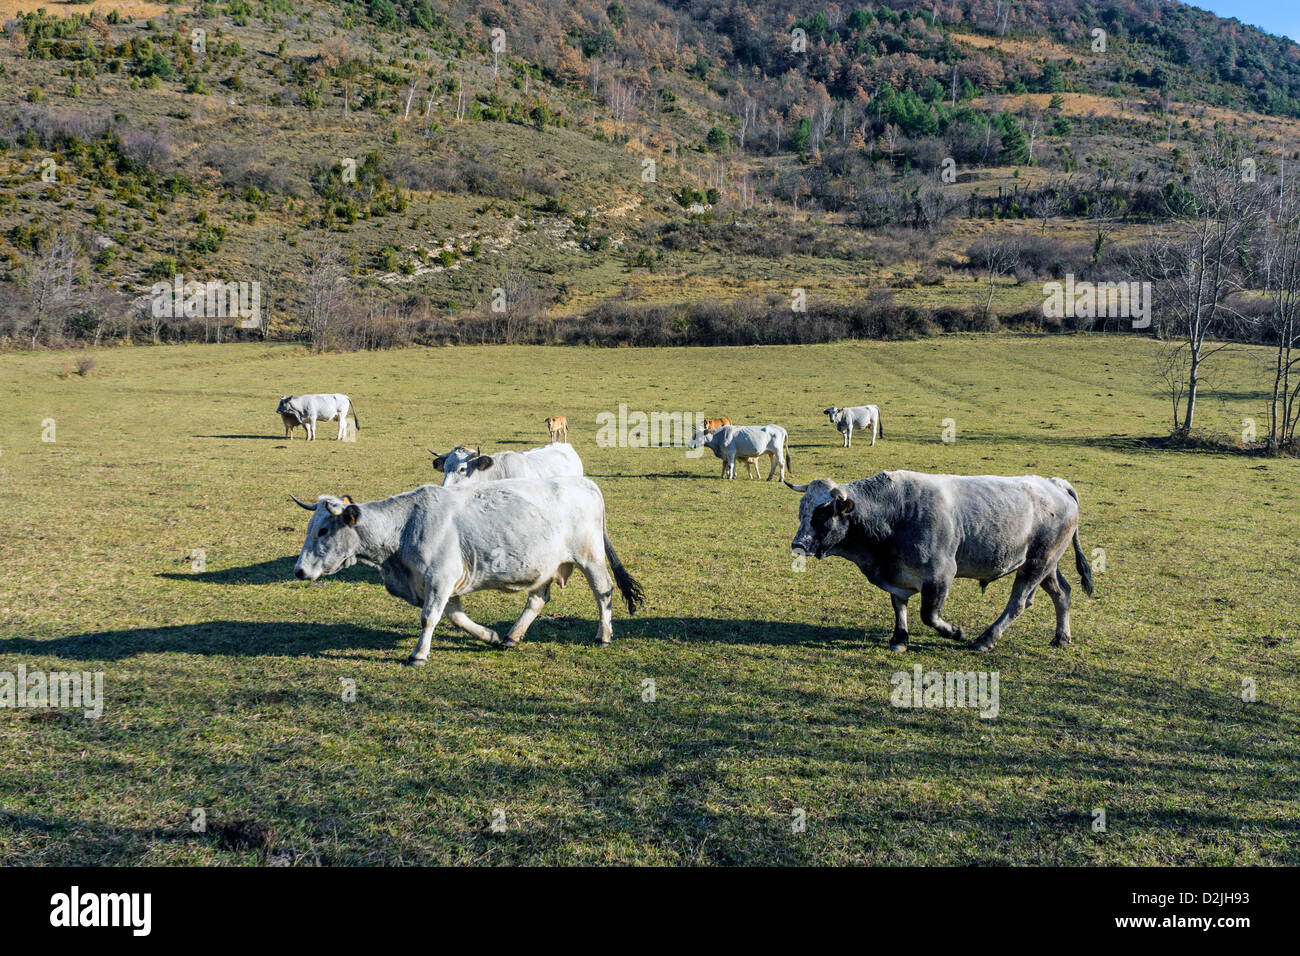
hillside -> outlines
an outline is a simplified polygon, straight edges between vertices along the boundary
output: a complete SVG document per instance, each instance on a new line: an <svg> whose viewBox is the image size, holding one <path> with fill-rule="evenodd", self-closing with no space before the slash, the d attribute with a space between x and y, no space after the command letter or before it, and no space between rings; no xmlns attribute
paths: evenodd
<svg viewBox="0 0 1300 956"><path fill-rule="evenodd" d="M355 348L424 341L778 340L997 326L993 314L1041 324L1041 279L1069 273L1106 279L1124 274L1119 250L1169 218L1190 159L1216 139L1256 158L1260 177L1275 176L1300 141L1300 46L1192 8L1154 1L1110 4L1094 18L1087 3L866 4L861 7L638 2L442 2L153 4L138 1L48 5L35 14L8 0L0 53L0 337L22 347L74 341L212 339L266 335ZM152 314L151 286L180 280L260 283L263 328ZM1018 235L1028 251L1007 275L988 275L979 244ZM816 323L788 322L795 289L803 289ZM708 315L713 302L745 304L740 314Z"/></svg>

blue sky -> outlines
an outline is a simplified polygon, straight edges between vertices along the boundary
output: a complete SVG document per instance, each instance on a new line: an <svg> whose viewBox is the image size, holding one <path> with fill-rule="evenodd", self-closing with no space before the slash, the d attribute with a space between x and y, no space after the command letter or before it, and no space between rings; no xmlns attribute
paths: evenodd
<svg viewBox="0 0 1300 956"><path fill-rule="evenodd" d="M1289 37L1300 42L1300 4L1292 0L1191 0L1191 5L1210 10L1221 17L1238 19L1244 23L1260 27L1270 33Z"/></svg>

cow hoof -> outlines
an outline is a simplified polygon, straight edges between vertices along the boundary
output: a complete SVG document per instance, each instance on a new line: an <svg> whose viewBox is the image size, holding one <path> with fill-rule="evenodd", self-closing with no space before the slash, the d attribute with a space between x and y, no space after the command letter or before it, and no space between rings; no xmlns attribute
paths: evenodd
<svg viewBox="0 0 1300 956"><path fill-rule="evenodd" d="M404 663L405 666L414 667L419 667L427 665L427 658L422 658L408 657Z"/></svg>
<svg viewBox="0 0 1300 956"><path fill-rule="evenodd" d="M963 641L965 638L964 630L960 627L955 627L954 639L957 641Z"/></svg>
<svg viewBox="0 0 1300 956"><path fill-rule="evenodd" d="M1064 647L1068 646L1070 639L1068 636L1064 637L1057 635L1051 642L1051 647Z"/></svg>
<svg viewBox="0 0 1300 956"><path fill-rule="evenodd" d="M972 649L983 652L989 652L992 648L994 642L981 637L970 645Z"/></svg>
<svg viewBox="0 0 1300 956"><path fill-rule="evenodd" d="M889 645L890 652L899 653L905 653L909 647L906 642L894 642Z"/></svg>

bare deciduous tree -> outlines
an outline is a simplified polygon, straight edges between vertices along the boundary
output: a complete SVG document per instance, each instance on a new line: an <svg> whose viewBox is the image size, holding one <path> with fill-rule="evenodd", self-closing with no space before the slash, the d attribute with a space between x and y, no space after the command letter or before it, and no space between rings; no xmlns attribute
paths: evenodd
<svg viewBox="0 0 1300 956"><path fill-rule="evenodd" d="M30 347L36 348L43 333L49 333L51 327L71 302L78 275L79 250L75 241L64 232L55 232L37 255L29 270L28 287L31 303Z"/></svg>
<svg viewBox="0 0 1300 956"><path fill-rule="evenodd" d="M1015 268L1020 258L1020 246L1015 238L1000 238L987 242L983 250L985 280L987 284L987 293L983 316L987 320L991 312L991 307L997 287L997 280Z"/></svg>
<svg viewBox="0 0 1300 956"><path fill-rule="evenodd" d="M313 347L319 352L327 347L334 321L342 310L348 273L342 253L336 241L326 238L309 257L305 274L307 324Z"/></svg>
<svg viewBox="0 0 1300 956"><path fill-rule="evenodd" d="M1269 407L1269 431L1267 442L1271 451L1296 444L1296 429L1300 422L1300 196L1293 187L1283 191L1279 201L1279 218L1266 235L1264 259L1265 288L1270 300L1267 332L1275 347L1273 362L1273 379Z"/></svg>
<svg viewBox="0 0 1300 956"><path fill-rule="evenodd" d="M1248 246L1261 218L1263 192L1253 183L1244 181L1233 149L1216 144L1194 165L1187 193L1171 193L1169 201L1180 204L1169 212L1177 218L1134 252L1134 261L1142 277L1152 282L1153 310L1163 313L1186 352L1186 379L1183 417L1175 422L1175 433L1186 435L1193 429L1204 363L1216 353L1232 348L1232 343L1219 338L1227 334L1234 321L1244 321L1230 303L1230 296L1245 289Z"/></svg>

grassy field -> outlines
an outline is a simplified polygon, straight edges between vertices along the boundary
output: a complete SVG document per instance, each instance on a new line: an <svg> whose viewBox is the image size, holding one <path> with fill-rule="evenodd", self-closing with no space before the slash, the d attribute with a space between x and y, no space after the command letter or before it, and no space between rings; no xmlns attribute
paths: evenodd
<svg viewBox="0 0 1300 956"><path fill-rule="evenodd" d="M1167 404L1153 384L1151 343L1131 339L990 337L806 347L653 351L497 348L314 355L292 346L204 346L103 350L89 376L67 376L68 353L0 355L0 487L6 502L0 538L0 669L103 670L104 716L0 709L0 864L249 864L267 858L261 851L224 849L215 832L225 822L252 819L275 829L275 860L297 863L1297 864L1300 717L1295 556L1300 533L1299 462L1153 449L1140 440L1168 432ZM1082 541L1098 569L1096 601L1075 587L1074 645L1053 650L1051 602L1038 600L986 657L941 639L914 619L912 652L889 654L890 603L845 561L791 563L798 496L773 482L718 480L718 462L667 448L597 448L596 416L622 403L634 410L700 412L789 428L795 478L857 479L885 469L1067 476L1082 497ZM330 491L369 501L433 479L426 447L526 448L545 439L544 416L566 413L575 445L607 499L610 538L649 599L643 616L616 614L613 646L596 648L594 601L581 579L558 594L518 649L499 653L442 624L426 669L401 667L417 635L419 612L384 593L376 573L359 566L312 586L291 577L307 517L287 500ZM997 670L1001 713L990 721L967 709L894 709L890 675L919 663L928 670ZM284 442L274 406L282 392L347 391L361 416L357 442ZM1264 418L1255 357L1228 355L1202 408L1206 429L1236 437L1244 417ZM886 438L845 451L819 409L868 399L882 405ZM1009 583L957 582L944 616L976 635L1003 607ZM469 613L499 631L519 614L521 598L486 593L466 599ZM193 809L206 811L210 833L189 832ZM1243 679L1256 682L1258 700L1242 703ZM1106 809L1106 832L1093 831L1093 809ZM355 681L356 701L342 700L343 680ZM940 440L949 418L957 441Z"/></svg>

